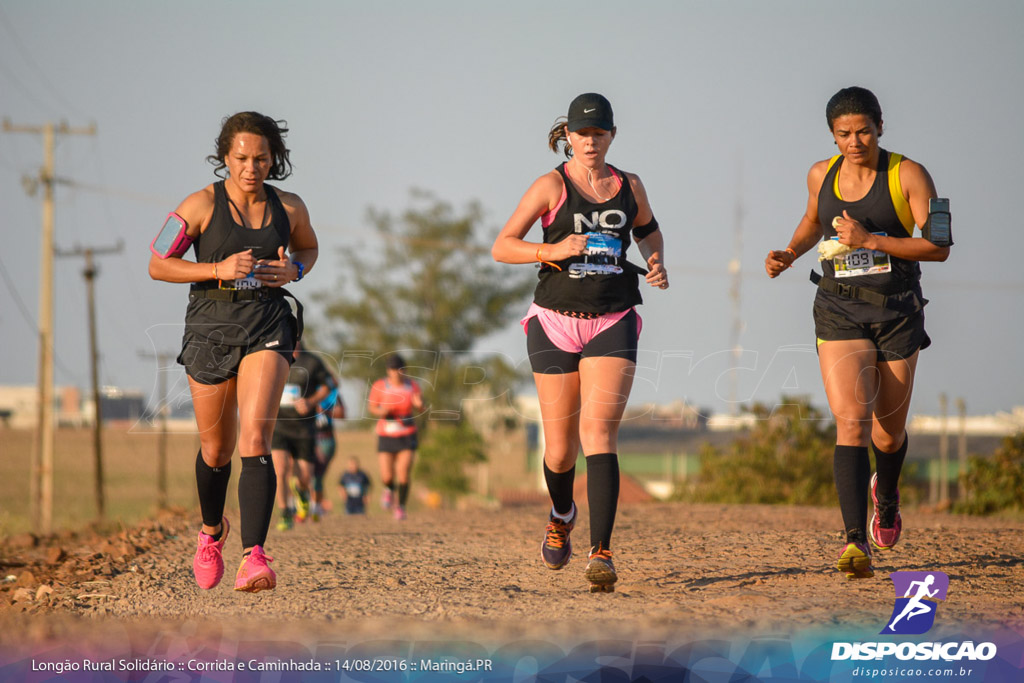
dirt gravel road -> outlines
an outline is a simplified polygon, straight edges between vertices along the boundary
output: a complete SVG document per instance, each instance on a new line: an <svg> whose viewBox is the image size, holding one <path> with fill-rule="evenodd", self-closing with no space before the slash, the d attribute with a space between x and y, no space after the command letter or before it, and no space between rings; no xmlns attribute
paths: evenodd
<svg viewBox="0 0 1024 683"><path fill-rule="evenodd" d="M200 591L190 574L197 519L192 515L170 516L108 539L89 539L81 548L65 538L62 558L53 547L5 548L0 563L9 579L0 592L0 625L8 643L102 637L105 630L157 633L183 623L189 632L215 631L240 637L313 638L334 632L365 639L397 636L504 641L527 638L601 638L613 633L634 638L678 638L714 633L771 633L820 628L863 627L876 634L892 610L894 593L888 573L899 570L939 570L950 575L949 593L935 624L955 628L962 624L1024 631L1024 522L906 511L904 536L896 550L876 556L875 579L849 582L832 567L840 547L838 510L788 507L649 504L622 507L613 542L620 579L614 594L590 594L582 576L588 532L585 513L574 535L577 554L563 571L549 571L538 561L545 511L531 508L467 511L416 511L403 523L378 513L367 517L328 516L320 524L304 524L289 532L272 530L266 546L278 576L278 589L253 595L230 590L241 547L236 524L227 545L225 582L211 591Z"/></svg>

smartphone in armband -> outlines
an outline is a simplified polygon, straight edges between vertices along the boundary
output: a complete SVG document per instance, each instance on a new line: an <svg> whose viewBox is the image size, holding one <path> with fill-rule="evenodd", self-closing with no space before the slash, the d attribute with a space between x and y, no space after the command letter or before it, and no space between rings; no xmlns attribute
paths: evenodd
<svg viewBox="0 0 1024 683"><path fill-rule="evenodd" d="M924 231L924 237L937 246L942 247L952 246L951 227L951 217L948 198L930 198L929 203L929 211L928 222Z"/></svg>
<svg viewBox="0 0 1024 683"><path fill-rule="evenodd" d="M185 253L194 240L187 233L187 222L175 212L170 212L167 217L165 223L158 234L151 243L151 251L162 260L172 256L179 257Z"/></svg>

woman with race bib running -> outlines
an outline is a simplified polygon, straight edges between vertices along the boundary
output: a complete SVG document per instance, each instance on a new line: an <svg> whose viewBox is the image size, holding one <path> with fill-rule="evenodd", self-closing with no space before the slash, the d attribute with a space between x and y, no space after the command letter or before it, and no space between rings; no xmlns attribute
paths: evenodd
<svg viewBox="0 0 1024 683"><path fill-rule="evenodd" d="M809 171L807 208L785 250L772 250L764 260L767 273L773 279L789 269L797 258L825 239L818 249L824 276L812 271L811 278L818 286L813 309L819 363L829 404L837 425L837 441L833 457L834 476L846 538L836 566L851 579L873 577L872 554L868 539L879 549L891 549L899 540L902 528L898 482L908 445L906 423L919 351L931 345L924 328L924 300L920 284L920 261L944 261L949 255L948 207L932 201L937 195L932 179L922 165L878 146L884 127L878 99L865 88L851 87L838 91L827 104L825 117L839 154L814 164ZM875 509L869 525L867 517L868 491ZM871 473L868 446L876 455L876 473ZM921 227L923 236L914 237L914 225Z"/></svg>
<svg viewBox="0 0 1024 683"><path fill-rule="evenodd" d="M581 447L586 459L591 546L585 574L593 592L611 592L617 579L610 542L616 513L620 479L617 449L618 429L633 381L641 321L634 307L642 302L638 274L645 273L646 284L664 289L669 286L663 262L663 238L639 177L611 166L605 159L616 132L610 102L598 93L585 93L571 101L567 118L558 120L548 135L549 146L556 154L561 146L568 161L534 181L492 246L492 254L497 262L540 265L534 301L522 322L541 407L545 445L543 470L552 504L541 548L542 561L551 570L561 570L573 556L570 535L578 518L573 496L576 460ZM626 261L630 238L636 241L646 269ZM539 242L526 242L525 236L539 219L543 233Z"/></svg>
<svg viewBox="0 0 1024 683"><path fill-rule="evenodd" d="M391 512L396 520L403 521L408 517L406 511L412 468L418 443L416 422L414 418L424 407L419 384L404 374L405 362L398 353L390 355L386 362L386 376L372 385L368 401L369 411L377 418L378 454L383 489L382 506Z"/></svg>
<svg viewBox="0 0 1024 683"><path fill-rule="evenodd" d="M195 579L202 589L215 588L224 574L223 550L230 526L223 515L233 453L237 444L242 466L238 481L242 559L235 579L234 590L252 592L275 588L276 578L264 549L276 492L276 477L271 455L271 438L295 343L301 336L301 305L295 317L281 286L301 279L316 263L318 246L306 206L298 195L271 187L266 180L284 180L292 173L284 123L255 112L241 112L225 119L211 161L220 180L187 197L174 211L153 244L149 272L153 279L190 285L183 346L177 362L185 366L202 447L194 463L203 523L193 564ZM194 262L183 258L189 245L194 247Z"/></svg>

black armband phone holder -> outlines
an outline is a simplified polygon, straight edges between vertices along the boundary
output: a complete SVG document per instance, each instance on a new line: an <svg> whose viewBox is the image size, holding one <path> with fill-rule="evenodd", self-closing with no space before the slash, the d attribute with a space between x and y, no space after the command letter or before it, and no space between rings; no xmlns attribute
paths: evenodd
<svg viewBox="0 0 1024 683"><path fill-rule="evenodd" d="M951 215L949 209L949 200L945 198L930 198L928 220L922 231L924 237L935 245L941 247L948 247L953 245L951 230Z"/></svg>
<svg viewBox="0 0 1024 683"><path fill-rule="evenodd" d="M659 225L657 219L653 217L645 226L634 226L632 232L635 240L640 241L659 229Z"/></svg>

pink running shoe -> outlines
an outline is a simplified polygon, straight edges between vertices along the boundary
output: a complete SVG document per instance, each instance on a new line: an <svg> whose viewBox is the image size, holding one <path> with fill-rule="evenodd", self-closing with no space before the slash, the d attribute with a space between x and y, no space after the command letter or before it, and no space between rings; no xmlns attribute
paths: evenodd
<svg viewBox="0 0 1024 683"><path fill-rule="evenodd" d="M902 522L900 512L900 499L898 489L894 501L880 501L876 494L877 484L877 472L872 475L870 486L871 496L874 507L874 511L869 524L869 534L872 542L877 548L886 550L894 547L899 540L902 528Z"/></svg>
<svg viewBox="0 0 1024 683"><path fill-rule="evenodd" d="M404 521L408 518L404 507L397 504L394 508L393 516L395 520L400 521Z"/></svg>
<svg viewBox="0 0 1024 683"><path fill-rule="evenodd" d="M391 489L385 487L382 493L381 504L382 509L387 510L391 509L393 502L393 494Z"/></svg>
<svg viewBox="0 0 1024 683"><path fill-rule="evenodd" d="M251 553L243 558L237 574L234 590L254 593L259 591L272 589L276 587L276 575L267 564L274 559L265 555L262 546L253 546Z"/></svg>
<svg viewBox="0 0 1024 683"><path fill-rule="evenodd" d="M225 570L222 551L229 532L229 524L227 518L222 518L222 532L219 540L215 540L210 536L200 531L198 535L198 546L193 563L193 568L195 579L200 588L207 590L214 588L222 579Z"/></svg>

